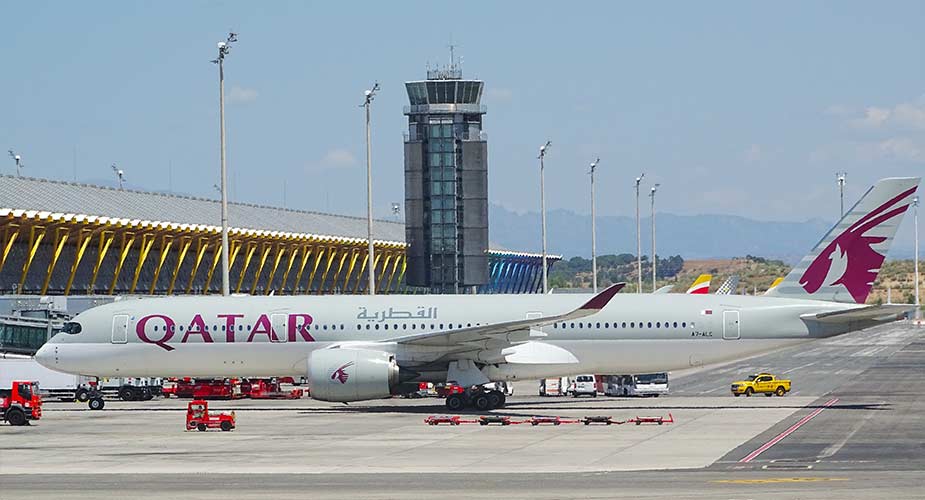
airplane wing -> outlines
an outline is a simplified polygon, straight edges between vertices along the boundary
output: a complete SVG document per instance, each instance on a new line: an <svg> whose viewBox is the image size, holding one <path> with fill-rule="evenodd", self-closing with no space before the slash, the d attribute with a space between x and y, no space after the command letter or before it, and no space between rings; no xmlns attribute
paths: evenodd
<svg viewBox="0 0 925 500"><path fill-rule="evenodd" d="M454 351L478 350L488 348L497 349L510 346L517 342L527 341L530 336L530 329L536 328L563 321L569 321L592 315L598 312L624 287L626 283L617 283L600 292L578 308L567 313L563 314L498 323L454 330L445 330L394 338L384 341L411 346L444 347ZM523 332L522 338L510 335L516 332Z"/></svg>
<svg viewBox="0 0 925 500"><path fill-rule="evenodd" d="M832 312L802 315L801 318L805 320L815 321L825 323L847 323L867 320L880 321L887 321L894 320L907 313L914 310L915 306L910 304L884 304L882 305L875 305Z"/></svg>

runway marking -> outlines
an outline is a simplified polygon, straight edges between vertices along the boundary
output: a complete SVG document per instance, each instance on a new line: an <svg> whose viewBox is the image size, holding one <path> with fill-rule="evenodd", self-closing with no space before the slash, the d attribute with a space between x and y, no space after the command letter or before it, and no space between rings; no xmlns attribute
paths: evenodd
<svg viewBox="0 0 925 500"><path fill-rule="evenodd" d="M834 398L827 402L821 407L816 409L786 430L775 437L739 461L739 463L748 463L781 441L804 425L827 408L837 403L840 399Z"/></svg>
<svg viewBox="0 0 925 500"><path fill-rule="evenodd" d="M853 427L842 439L826 448L818 457L820 459L828 458L834 455L843 448L848 441L874 416L874 412L868 411L864 419L855 423ZM880 401L880 405L886 402L884 401Z"/></svg>
<svg viewBox="0 0 925 500"><path fill-rule="evenodd" d="M756 479L738 479L718 480L710 481L714 483L741 484L758 484L781 483L819 482L830 481L847 481L851 479L847 478L838 478L816 477L793 477L791 478L778 478Z"/></svg>
<svg viewBox="0 0 925 500"><path fill-rule="evenodd" d="M811 366L820 362L821 361L817 360L800 366L798 366L782 372L782 374L787 374L797 370Z"/></svg>
<svg viewBox="0 0 925 500"><path fill-rule="evenodd" d="M856 352L849 355L851 357L873 357L879 355L881 352L890 348L890 346L871 346Z"/></svg>

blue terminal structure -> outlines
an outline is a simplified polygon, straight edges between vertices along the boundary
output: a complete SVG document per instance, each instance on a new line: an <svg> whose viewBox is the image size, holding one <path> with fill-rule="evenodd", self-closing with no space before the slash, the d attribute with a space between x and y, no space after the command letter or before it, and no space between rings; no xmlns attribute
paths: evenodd
<svg viewBox="0 0 925 500"><path fill-rule="evenodd" d="M542 293L542 255L526 253L493 250L489 252L489 271L490 282L477 288L479 294L492 293L519 294L526 293ZM561 260L561 256L547 256L547 264L550 268L554 262Z"/></svg>

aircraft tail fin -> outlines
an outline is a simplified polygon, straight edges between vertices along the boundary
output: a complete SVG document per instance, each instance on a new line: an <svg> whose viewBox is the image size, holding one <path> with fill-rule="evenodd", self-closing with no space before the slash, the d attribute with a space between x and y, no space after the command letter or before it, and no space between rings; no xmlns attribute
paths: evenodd
<svg viewBox="0 0 925 500"><path fill-rule="evenodd" d="M861 198L791 271L778 286L768 291L766 295L862 304L866 301L904 214L911 204L920 179L916 177L882 179L867 191Z"/></svg>
<svg viewBox="0 0 925 500"><path fill-rule="evenodd" d="M715 293L717 295L727 295L734 294L738 288L739 283L740 279L738 275L732 275L725 280L717 290Z"/></svg>
<svg viewBox="0 0 925 500"><path fill-rule="evenodd" d="M693 283L686 293L689 294L708 294L712 276L711 274L701 274Z"/></svg>
<svg viewBox="0 0 925 500"><path fill-rule="evenodd" d="M769 288L765 291L764 295L767 295L779 285L784 279L784 277L779 277L774 280Z"/></svg>

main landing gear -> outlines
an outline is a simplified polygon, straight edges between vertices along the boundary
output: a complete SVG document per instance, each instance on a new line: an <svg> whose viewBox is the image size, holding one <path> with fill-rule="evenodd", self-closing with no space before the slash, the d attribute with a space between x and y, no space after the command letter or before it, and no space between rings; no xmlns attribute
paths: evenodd
<svg viewBox="0 0 925 500"><path fill-rule="evenodd" d="M448 395L446 399L446 406L449 411L456 412L468 408L472 408L480 412L487 411L504 407L506 397L504 393L498 390L488 390L478 387L467 390L463 393L456 393Z"/></svg>

